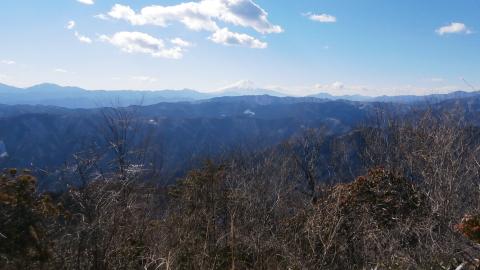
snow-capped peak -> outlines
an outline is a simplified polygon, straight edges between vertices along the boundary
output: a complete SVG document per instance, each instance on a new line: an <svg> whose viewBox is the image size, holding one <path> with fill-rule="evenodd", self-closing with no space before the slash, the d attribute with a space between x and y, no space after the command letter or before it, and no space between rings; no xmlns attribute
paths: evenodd
<svg viewBox="0 0 480 270"><path fill-rule="evenodd" d="M229 85L224 87L220 89L220 91L225 92L233 90L252 90L257 89L257 88L256 84L252 81L248 80L242 80Z"/></svg>

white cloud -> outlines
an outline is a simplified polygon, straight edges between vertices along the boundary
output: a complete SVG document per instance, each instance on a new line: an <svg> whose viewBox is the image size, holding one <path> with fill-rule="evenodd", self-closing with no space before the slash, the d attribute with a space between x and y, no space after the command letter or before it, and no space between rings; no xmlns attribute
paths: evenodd
<svg viewBox="0 0 480 270"><path fill-rule="evenodd" d="M211 19L210 15L207 14L208 10L203 10L199 3L190 2L188 3L184 3L174 6L150 6L143 8L139 14L135 13L135 11L128 6L116 4L107 15L115 19L122 19L127 21L134 25L146 25L148 24L163 27L167 27L169 22L178 21L184 24L189 29L197 31L203 30L210 31L215 31L218 27L215 21Z"/></svg>
<svg viewBox="0 0 480 270"><path fill-rule="evenodd" d="M98 19L107 21L111 19L111 18L104 14L98 14L93 16L95 17L93 18L97 18Z"/></svg>
<svg viewBox="0 0 480 270"><path fill-rule="evenodd" d="M192 45L193 44L180 38L175 38L169 41L171 42L171 43L180 47L191 47Z"/></svg>
<svg viewBox="0 0 480 270"><path fill-rule="evenodd" d="M214 33L212 35L209 39L216 43L225 45L230 46L243 46L251 48L262 49L267 48L268 44L246 34L231 32L226 28L218 30Z"/></svg>
<svg viewBox="0 0 480 270"><path fill-rule="evenodd" d="M465 24L457 22L454 22L450 24L439 28L436 31L436 33L440 35L453 34L471 34L473 33Z"/></svg>
<svg viewBox="0 0 480 270"><path fill-rule="evenodd" d="M345 85L341 82L337 82L339 81L335 82L331 85L333 89L338 90L344 89L345 87Z"/></svg>
<svg viewBox="0 0 480 270"><path fill-rule="evenodd" d="M107 42L119 48L124 52L129 53L139 53L148 54L154 57L174 59L179 59L183 57L183 49L178 46L170 48L166 48L164 41L151 36L145 33L139 32L119 32L110 37L105 35L100 36L100 40Z"/></svg>
<svg viewBox="0 0 480 270"><path fill-rule="evenodd" d="M74 33L75 36L80 42L90 44L92 43L92 40L88 37L82 35L76 31ZM76 22L72 20L70 20L67 24L66 28L69 30L73 30L76 26Z"/></svg>
<svg viewBox="0 0 480 270"><path fill-rule="evenodd" d="M344 83L338 81L331 84L324 85L320 84L317 84L313 87L318 90L335 91L341 90L345 88L345 87Z"/></svg>
<svg viewBox="0 0 480 270"><path fill-rule="evenodd" d="M337 22L337 18L335 16L327 14L317 14L307 13L305 14L310 20L323 23L333 23Z"/></svg>
<svg viewBox="0 0 480 270"><path fill-rule="evenodd" d="M92 39L86 36L80 34L79 32L75 31L74 34L75 36L80 42L90 44L92 43ZM76 27L76 22L72 20L70 21L69 21L66 27L67 29L72 30Z"/></svg>
<svg viewBox="0 0 480 270"><path fill-rule="evenodd" d="M152 77L146 76L134 76L130 78L133 80L138 81L144 83L153 83L157 81L157 79Z"/></svg>
<svg viewBox="0 0 480 270"><path fill-rule="evenodd" d="M284 30L278 25L271 24L268 18L268 13L252 0L201 0L196 2L186 2L175 5L166 6L156 5L147 6L143 8L138 12L134 11L131 7L119 4L114 5L108 13L109 18L128 21L131 25L153 25L162 27L166 27L171 23L178 22L186 26L188 29L196 31L206 31L213 32L209 39L217 43L225 45L240 45L252 48L266 48L268 44L246 34L230 32L227 27L220 27L217 23L223 23L232 24L238 26L251 28L262 34L280 33ZM178 39L175 39L170 42L178 47L173 48L176 49L190 46ZM99 15L95 16L102 19L106 19L106 15Z"/></svg>
<svg viewBox="0 0 480 270"><path fill-rule="evenodd" d="M92 5L94 4L94 0L78 0L76 1L87 5Z"/></svg>
<svg viewBox="0 0 480 270"><path fill-rule="evenodd" d="M268 13L258 5L251 0L204 0L208 4L213 6L217 5L220 6L217 15L221 21L244 27L250 27L263 34L276 33L280 33L284 31L280 26L271 24L268 20Z"/></svg>
<svg viewBox="0 0 480 270"><path fill-rule="evenodd" d="M62 73L70 73L66 70L61 68L57 68L53 70L55 71L53 72Z"/></svg>
<svg viewBox="0 0 480 270"><path fill-rule="evenodd" d="M280 27L269 22L267 12L251 0L202 0L198 2L187 2L176 5L166 6L154 5L145 7L138 13L128 6L116 4L108 14L112 18L125 20L134 25L147 25L147 24L165 27L171 22L180 22L190 29L195 31L204 30L214 32L220 29L216 22L230 23L238 26L254 28L257 32L264 34L273 33L279 33L284 30Z"/></svg>
<svg viewBox="0 0 480 270"><path fill-rule="evenodd" d="M317 84L312 87L305 89L304 92L312 94L321 93L328 93L334 95L343 95L360 94L364 94L368 91L366 87L358 85L345 85L343 82L337 81L329 84Z"/></svg>
<svg viewBox="0 0 480 270"><path fill-rule="evenodd" d="M7 65L12 65L16 64L16 62L12 60L2 60L1 63Z"/></svg>
<svg viewBox="0 0 480 270"><path fill-rule="evenodd" d="M83 43L91 44L92 42L92 40L88 37L82 35L77 32L75 32L75 38L76 36L78 40Z"/></svg>
<svg viewBox="0 0 480 270"><path fill-rule="evenodd" d="M76 24L75 21L71 20L67 23L67 24L66 28L70 30L73 30L71 29L75 28Z"/></svg>

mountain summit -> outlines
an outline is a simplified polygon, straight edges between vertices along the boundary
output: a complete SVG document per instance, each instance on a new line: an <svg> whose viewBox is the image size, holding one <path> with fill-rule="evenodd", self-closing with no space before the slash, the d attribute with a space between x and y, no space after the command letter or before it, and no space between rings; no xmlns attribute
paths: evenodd
<svg viewBox="0 0 480 270"><path fill-rule="evenodd" d="M262 88L257 86L253 81L247 80L242 80L232 84L220 89L220 91L216 93L220 96L235 96L258 95L267 95L280 97L284 97L289 95L274 90Z"/></svg>

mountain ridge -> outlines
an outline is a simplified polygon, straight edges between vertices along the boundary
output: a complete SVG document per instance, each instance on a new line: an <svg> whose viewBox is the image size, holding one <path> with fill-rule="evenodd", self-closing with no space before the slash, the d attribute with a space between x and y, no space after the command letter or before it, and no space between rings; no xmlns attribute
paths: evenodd
<svg viewBox="0 0 480 270"><path fill-rule="evenodd" d="M254 83L249 81L242 81L214 92L203 92L191 89L172 90L168 89L162 90L87 90L79 87L69 86L62 86L51 83L44 83L25 88L16 87L0 83L0 104L11 105L37 105L56 106L68 108L95 108L111 106L151 105L163 102L200 102L215 98L226 97L252 96L295 97L275 90L260 88L256 87ZM343 100L363 102L381 102L404 103L429 102L436 102L456 98L473 97L479 95L479 91L468 92L459 90L447 94L413 95L388 96L386 95L374 97L355 94L337 96L323 92L311 95L295 98L314 98L328 100Z"/></svg>

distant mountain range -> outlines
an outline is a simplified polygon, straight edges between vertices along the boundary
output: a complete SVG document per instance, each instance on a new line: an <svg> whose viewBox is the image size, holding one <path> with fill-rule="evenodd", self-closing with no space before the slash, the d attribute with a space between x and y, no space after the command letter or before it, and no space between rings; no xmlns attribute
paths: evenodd
<svg viewBox="0 0 480 270"><path fill-rule="evenodd" d="M0 84L0 104L13 105L43 105L56 106L70 108L90 108L112 106L149 105L164 102L173 102L192 101L206 99L213 97L212 95L188 89L180 90L144 91L122 90L113 91L99 90L87 90L76 87L64 87L53 84L42 84L27 88L18 88L2 84Z"/></svg>
<svg viewBox="0 0 480 270"><path fill-rule="evenodd" d="M133 106L122 109L135 111L135 136L140 141L149 138L149 151L156 162L161 162L162 173L166 179L173 179L205 158L214 157L233 151L241 151L260 150L279 143L298 133L310 128L324 127L332 134L339 134L347 132L367 118L375 104L364 104L348 101L332 101L313 98L275 97L264 95L258 96L223 97L212 98L201 102L166 102L144 106ZM106 123L101 113L110 109L71 109L53 106L31 105L0 105L0 167L36 168L53 173L66 164L73 164L73 154L88 154L91 149L100 149L103 154L109 147L102 138ZM42 184L53 184L45 180L41 180Z"/></svg>
<svg viewBox="0 0 480 270"><path fill-rule="evenodd" d="M265 95L277 97L287 97L288 95L274 90L258 88L251 81L243 81L215 92L207 93L189 89L177 90L144 91L132 90L87 90L76 87L66 87L53 84L42 84L26 88L19 88L3 84L0 84L0 104L11 105L34 105L55 106L69 108L93 108L113 106L151 105L163 102L201 102L213 98L239 96L258 96ZM306 97L327 100L342 100L368 102L390 102L394 103L435 102L456 98L461 98L478 96L480 92L468 92L459 91L447 94L439 94L424 96L404 95L406 96L389 96L371 97L359 95L352 95L336 96L326 93L320 93Z"/></svg>
<svg viewBox="0 0 480 270"><path fill-rule="evenodd" d="M421 96L413 95L388 96L384 95L384 96L373 97L358 95L354 95L334 96L330 94L326 93L321 93L310 96L312 97L333 100L345 100L356 101L371 102L404 103L427 102L432 102L434 103L451 99L458 99L462 98L475 97L480 95L479 91L472 92L458 91L445 94L434 94Z"/></svg>
<svg viewBox="0 0 480 270"><path fill-rule="evenodd" d="M388 110L389 114L404 117L412 113L413 108L424 109L426 105L437 111L460 108L466 120L479 126L480 94L459 92L453 94L429 97L438 100L460 96L468 98L454 98L437 102L432 106L428 103L401 103L418 101L425 98L416 97L376 98L399 103L340 100L312 97L276 97L268 95L233 96L211 97L201 100L196 100L187 95L182 98L158 96L170 100L188 100L192 102L160 102L155 104L139 106L131 106L121 109L134 112L139 141L148 137L150 142L149 149L157 162L161 162L162 173L166 179L174 180L188 169L198 165L204 158L215 157L239 149L243 151L258 150L273 146L311 128L322 128L332 135L347 134L375 118L376 114L379 110ZM72 163L72 156L78 153L88 155L90 149L109 149L102 135L106 123L102 115L109 108L68 108L49 105L0 105L0 167L36 168L43 171L56 172L58 168ZM52 85L41 85L26 89L13 89L3 86L0 91L2 96L1 103L5 103L5 96L10 98L10 102L28 99L28 93L32 93L31 103L43 102L63 106L62 100L71 100L70 106L81 104L72 102L78 101L79 96L86 96L84 102L98 98L108 98L110 92L104 91L97 93L76 88L61 87ZM126 91L114 91L132 99L144 92ZM151 95L168 94L173 91L146 92ZM19 97L14 96L10 91L20 92ZM53 183L42 180L48 187Z"/></svg>

